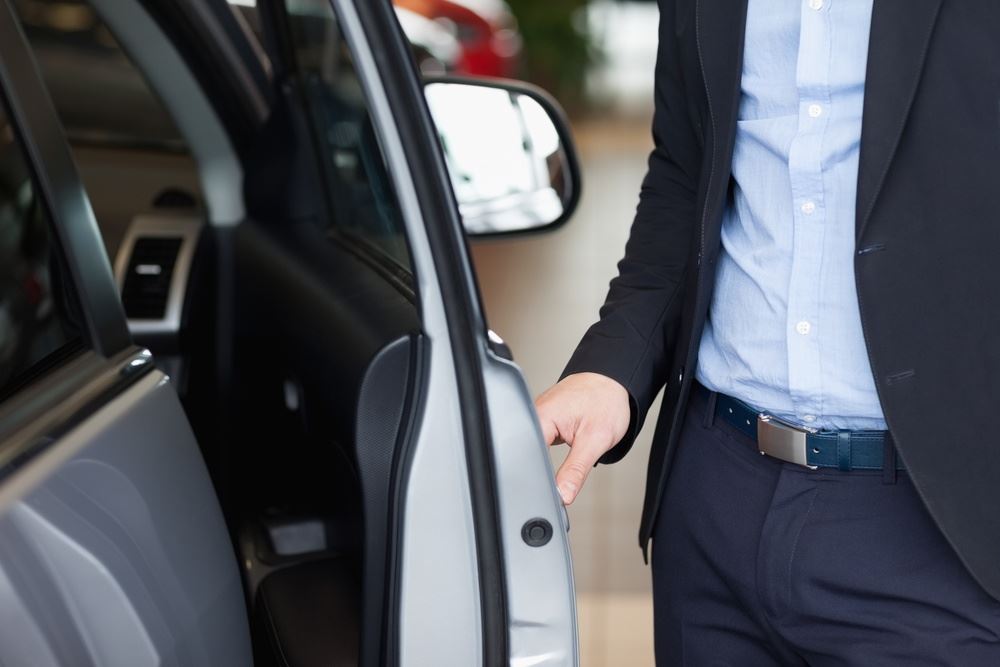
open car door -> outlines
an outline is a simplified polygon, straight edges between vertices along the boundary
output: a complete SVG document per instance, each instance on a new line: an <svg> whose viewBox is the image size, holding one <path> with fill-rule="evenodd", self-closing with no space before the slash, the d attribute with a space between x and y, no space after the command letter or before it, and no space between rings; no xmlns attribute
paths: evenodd
<svg viewBox="0 0 1000 667"><path fill-rule="evenodd" d="M8 665L249 665L252 659L243 592L233 549L201 454L170 380L153 366L149 353L133 346L94 217L70 156L63 133L11 6L0 1L0 398L0 638L0 663Z"/></svg>
<svg viewBox="0 0 1000 667"><path fill-rule="evenodd" d="M328 527L322 550L302 554L280 580L269 573L253 591L255 625L292 664L306 664L318 638L357 633L359 665L572 665L577 663L574 593L565 517L527 388L519 371L489 339L451 183L410 50L388 0L259 0L251 13L263 36L275 82L275 107L245 161L247 218L232 231L236 294L235 369L251 369L238 381L240 413L256 415L238 426L240 451L267 464L244 496L258 496L265 479L273 491L277 466L299 462L288 479L300 506L310 507ZM349 590L357 576L359 609L314 592ZM295 423L296 438L273 429L281 414ZM356 545L350 518L356 503L362 519ZM336 627L313 622L317 613L336 621ZM316 605L295 605L307 595ZM292 458L278 464L278 451Z"/></svg>
<svg viewBox="0 0 1000 667"><path fill-rule="evenodd" d="M397 611L400 665L577 665L575 599L565 513L554 486L553 474L528 390L518 367L506 358L505 346L489 338L462 225L436 128L428 110L421 82L389 1L334 0L372 107L374 123L381 137L399 194L419 289L422 323L429 347L427 401L405 492ZM445 555L474 547L478 589L463 607L427 604L456 589L455 574ZM467 496L448 498L438 484L444 469L457 463L465 469ZM455 503L466 503L472 541L462 542L463 527L454 516ZM450 641L455 649L443 654L440 646Z"/></svg>

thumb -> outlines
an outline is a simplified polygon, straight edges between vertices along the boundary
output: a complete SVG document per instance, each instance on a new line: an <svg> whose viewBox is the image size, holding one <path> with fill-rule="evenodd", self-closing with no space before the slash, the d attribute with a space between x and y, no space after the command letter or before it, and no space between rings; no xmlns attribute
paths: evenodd
<svg viewBox="0 0 1000 667"><path fill-rule="evenodd" d="M556 485L565 506L574 501L591 471L607 447L592 437L586 437L579 435L575 439L567 456L556 474Z"/></svg>

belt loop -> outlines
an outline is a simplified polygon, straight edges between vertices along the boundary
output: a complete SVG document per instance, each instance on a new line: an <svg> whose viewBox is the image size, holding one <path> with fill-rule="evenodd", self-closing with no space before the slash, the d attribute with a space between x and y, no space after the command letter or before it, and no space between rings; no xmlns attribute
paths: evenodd
<svg viewBox="0 0 1000 667"><path fill-rule="evenodd" d="M703 417L703 424L704 428L708 429L712 428L714 424L718 393L713 391L709 391L706 389L707 396L705 413Z"/></svg>
<svg viewBox="0 0 1000 667"><path fill-rule="evenodd" d="M897 480L897 472L896 453L894 441L890 432L886 430L883 446L883 484L896 484Z"/></svg>
<svg viewBox="0 0 1000 667"><path fill-rule="evenodd" d="M852 459L851 454L852 447L851 440L851 431L842 430L838 432L837 446L838 468L842 471L849 471L852 469L851 462Z"/></svg>

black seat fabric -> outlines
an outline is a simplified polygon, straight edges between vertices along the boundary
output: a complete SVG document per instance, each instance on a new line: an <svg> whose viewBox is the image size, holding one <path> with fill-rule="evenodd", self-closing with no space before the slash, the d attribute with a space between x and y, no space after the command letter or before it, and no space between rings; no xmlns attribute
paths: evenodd
<svg viewBox="0 0 1000 667"><path fill-rule="evenodd" d="M283 667L355 667L358 663L360 605L357 570L347 558L323 558L285 567L269 575L261 582L256 598L256 619L260 629L269 639L269 656L258 656L259 663L271 658L271 664Z"/></svg>

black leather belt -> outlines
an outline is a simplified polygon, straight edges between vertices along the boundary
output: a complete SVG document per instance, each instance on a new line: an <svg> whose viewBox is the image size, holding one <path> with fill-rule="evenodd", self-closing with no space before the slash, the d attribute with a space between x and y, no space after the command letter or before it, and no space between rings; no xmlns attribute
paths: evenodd
<svg viewBox="0 0 1000 667"><path fill-rule="evenodd" d="M759 412L739 400L723 394L715 394L714 414L716 419L722 419L755 441L760 452L778 459L812 468L834 468L845 471L856 470L882 470L888 457L898 470L903 470L903 465L893 451L885 452L893 447L888 431L817 431L790 424L766 413ZM713 392L697 384L696 389L709 399Z"/></svg>

